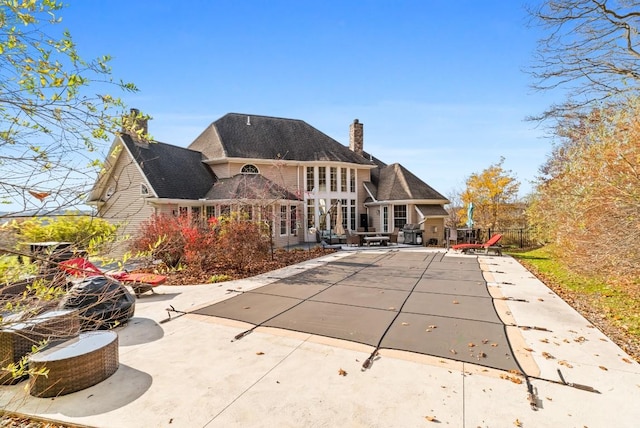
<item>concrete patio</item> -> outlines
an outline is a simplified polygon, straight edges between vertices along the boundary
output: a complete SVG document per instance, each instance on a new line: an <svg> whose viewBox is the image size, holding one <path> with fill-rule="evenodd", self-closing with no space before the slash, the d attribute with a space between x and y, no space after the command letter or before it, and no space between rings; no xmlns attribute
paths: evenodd
<svg viewBox="0 0 640 428"><path fill-rule="evenodd" d="M270 327L259 327L238 341L233 338L255 325L227 319L188 313L282 279L360 254L357 250L337 252L315 260L245 280L197 286L160 286L155 295L144 295L137 301L136 315L127 326L119 329L120 367L112 377L88 389L52 399L33 398L24 392L24 383L0 388L0 405L6 409L77 424L99 427L295 427L304 426L419 427L438 422L453 427L636 427L640 418L640 366L511 257L477 256L497 312L504 324L518 326L507 329L509 341L515 357L532 384L537 411L532 409L525 376L460 360L460 355L451 353L450 358L382 348L367 371L361 367L375 348L370 345ZM366 250L367 254L393 255L439 252L447 259L477 259L437 249L391 247ZM598 393L561 384L558 368L567 382L597 389ZM178 312L166 312L172 306Z"/></svg>

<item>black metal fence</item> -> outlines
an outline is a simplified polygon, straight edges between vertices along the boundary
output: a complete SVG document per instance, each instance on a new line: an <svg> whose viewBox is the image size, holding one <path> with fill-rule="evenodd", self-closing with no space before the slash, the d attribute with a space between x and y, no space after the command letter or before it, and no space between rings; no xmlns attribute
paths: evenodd
<svg viewBox="0 0 640 428"><path fill-rule="evenodd" d="M498 233L502 234L503 236L500 242L501 245L506 247L527 248L531 248L538 245L531 230L523 228L515 229L488 229L480 230L482 243L492 236Z"/></svg>

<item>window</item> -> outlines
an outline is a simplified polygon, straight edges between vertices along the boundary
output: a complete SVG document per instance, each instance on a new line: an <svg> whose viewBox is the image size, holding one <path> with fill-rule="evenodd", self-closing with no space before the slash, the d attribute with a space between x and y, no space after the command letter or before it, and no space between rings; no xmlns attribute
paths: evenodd
<svg viewBox="0 0 640 428"><path fill-rule="evenodd" d="M384 206L383 209L383 232L388 232L389 219L388 216L388 206Z"/></svg>
<svg viewBox="0 0 640 428"><path fill-rule="evenodd" d="M342 192L346 192L347 190L347 168L341 168L340 171L340 176L341 190Z"/></svg>
<svg viewBox="0 0 640 428"><path fill-rule="evenodd" d="M311 200L307 200L307 229L314 227L315 227L315 200L309 199Z"/></svg>
<svg viewBox="0 0 640 428"><path fill-rule="evenodd" d="M206 206L206 215L207 219L215 217L215 206Z"/></svg>
<svg viewBox="0 0 640 428"><path fill-rule="evenodd" d="M286 235L287 231L287 206L285 205L281 205L280 208L280 235Z"/></svg>
<svg viewBox="0 0 640 428"><path fill-rule="evenodd" d="M322 192L324 192L327 190L326 185L326 167L318 167L318 190Z"/></svg>
<svg viewBox="0 0 640 428"><path fill-rule="evenodd" d="M333 192L337 192L337 167L330 167L330 191Z"/></svg>
<svg viewBox="0 0 640 428"><path fill-rule="evenodd" d="M349 206L347 204L348 200L344 199L342 200L341 201L341 206L342 224L343 228L348 228L347 226L349 217L348 214L349 210Z"/></svg>
<svg viewBox="0 0 640 428"><path fill-rule="evenodd" d="M293 236L297 236L297 207L295 206L291 206L290 209L290 232Z"/></svg>
<svg viewBox="0 0 640 428"><path fill-rule="evenodd" d="M350 192L355 193L356 191L356 170L352 168L350 170Z"/></svg>
<svg viewBox="0 0 640 428"><path fill-rule="evenodd" d="M109 187L105 193L104 198L104 200L108 200L114 193L115 192L115 188L112 186L113 187Z"/></svg>
<svg viewBox="0 0 640 428"><path fill-rule="evenodd" d="M402 229L407 222L407 206L405 205L394 205L394 228L398 228Z"/></svg>
<svg viewBox="0 0 640 428"><path fill-rule="evenodd" d="M192 222L198 222L201 220L201 216L202 210L201 212L201 207L197 206L199 207L191 207L191 212L192 218L191 216Z"/></svg>
<svg viewBox="0 0 640 428"><path fill-rule="evenodd" d="M315 173L314 175L315 170L313 166L308 166L306 169L306 191L310 192L314 190L315 184Z"/></svg>
<svg viewBox="0 0 640 428"><path fill-rule="evenodd" d="M150 195L148 187L145 184L141 184L140 187L140 194L143 196L148 196Z"/></svg>
<svg viewBox="0 0 640 428"><path fill-rule="evenodd" d="M230 214L231 210L229 205L222 205L220 208L220 215L223 216L227 216L227 218Z"/></svg>
<svg viewBox="0 0 640 428"><path fill-rule="evenodd" d="M350 229L354 231L357 230L356 227L356 200L351 198L350 203Z"/></svg>
<svg viewBox="0 0 640 428"><path fill-rule="evenodd" d="M241 170L241 173L246 174L258 174L259 172L258 168L254 165L250 164L246 164L248 165L243 166Z"/></svg>
<svg viewBox="0 0 640 428"><path fill-rule="evenodd" d="M189 207L179 207L179 216L182 217L188 217L189 213Z"/></svg>

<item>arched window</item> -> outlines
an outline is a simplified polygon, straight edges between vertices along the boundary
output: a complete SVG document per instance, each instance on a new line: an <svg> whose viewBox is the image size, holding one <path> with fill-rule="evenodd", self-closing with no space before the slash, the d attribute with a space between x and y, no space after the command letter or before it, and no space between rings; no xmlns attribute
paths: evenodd
<svg viewBox="0 0 640 428"><path fill-rule="evenodd" d="M246 164L248 165L243 166L241 170L241 173L246 174L258 174L259 172L258 168L254 165L250 164Z"/></svg>

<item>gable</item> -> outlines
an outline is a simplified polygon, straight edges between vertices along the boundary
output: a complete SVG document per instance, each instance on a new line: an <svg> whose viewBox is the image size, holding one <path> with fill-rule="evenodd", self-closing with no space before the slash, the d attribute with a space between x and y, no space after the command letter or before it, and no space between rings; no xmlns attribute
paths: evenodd
<svg viewBox="0 0 640 428"><path fill-rule="evenodd" d="M379 180L377 188L377 195L376 200L381 201L406 200L433 200L446 201L447 199L442 195L398 163L396 163L380 168Z"/></svg>
<svg viewBox="0 0 640 428"><path fill-rule="evenodd" d="M344 162L365 165L375 165L372 161L355 153L345 146L301 120L289 119L233 113L229 113L210 125L188 148L201 151L210 159L225 157L230 158L237 158L302 161L307 162L319 161L326 162Z"/></svg>
<svg viewBox="0 0 640 428"><path fill-rule="evenodd" d="M137 163L158 198L181 199L202 199L215 181L215 177L209 167L203 163L202 154L199 152L163 143L157 142L146 144L136 144L129 135L123 134L121 138L133 158Z"/></svg>

